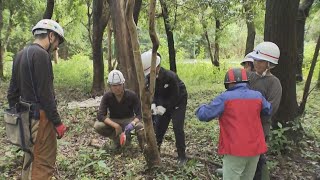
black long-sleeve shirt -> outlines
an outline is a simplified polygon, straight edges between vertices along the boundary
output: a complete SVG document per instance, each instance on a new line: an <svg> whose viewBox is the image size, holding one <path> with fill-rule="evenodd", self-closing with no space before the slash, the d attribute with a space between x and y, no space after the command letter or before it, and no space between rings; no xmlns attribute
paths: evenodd
<svg viewBox="0 0 320 180"><path fill-rule="evenodd" d="M185 85L180 79L177 74L172 71L168 70L165 69L161 67L157 78L156 79L155 90L154 99L154 103L158 106L160 105L164 107L168 110L170 110L180 103L181 99L186 98L187 98L187 91Z"/></svg>
<svg viewBox="0 0 320 180"><path fill-rule="evenodd" d="M141 104L139 99L135 92L131 91L132 90L125 89L124 94L120 102L118 101L113 93L109 91L104 94L100 103L100 105L98 113L98 120L102 122L106 119L108 115L108 110L109 112L109 116L112 120L112 118L118 119L122 119L134 117L138 118L140 121L141 117Z"/></svg>
<svg viewBox="0 0 320 180"><path fill-rule="evenodd" d="M44 110L48 119L53 122L54 125L58 125L62 123L56 107L55 96L53 84L53 79L54 79L51 60L48 52L39 45L37 44L32 44L25 48L17 54L14 60L12 71L12 75L8 92L7 97L10 107L12 107L19 102L19 98L27 102L40 104L40 109Z"/></svg>

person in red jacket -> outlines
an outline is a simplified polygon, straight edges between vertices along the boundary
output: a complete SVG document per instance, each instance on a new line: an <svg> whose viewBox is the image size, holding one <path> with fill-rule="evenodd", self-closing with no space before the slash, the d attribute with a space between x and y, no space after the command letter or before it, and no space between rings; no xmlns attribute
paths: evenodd
<svg viewBox="0 0 320 180"><path fill-rule="evenodd" d="M267 146L265 140L261 121L260 114L269 115L271 114L271 104L264 98L260 92L249 89L248 82L249 82L248 75L245 69L235 68L236 69L231 69L226 73L224 83L227 90L218 96L209 104L202 105L197 109L196 114L197 118L201 121L210 121L219 116L220 133L218 151L219 154L224 155L223 160L223 180L231 180L235 179L246 180L253 179L260 154L267 152Z"/></svg>

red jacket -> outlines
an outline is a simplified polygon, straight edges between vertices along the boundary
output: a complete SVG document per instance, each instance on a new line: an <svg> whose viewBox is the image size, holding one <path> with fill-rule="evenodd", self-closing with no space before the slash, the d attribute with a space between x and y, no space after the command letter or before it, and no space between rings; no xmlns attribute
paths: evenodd
<svg viewBox="0 0 320 180"><path fill-rule="evenodd" d="M230 89L214 99L210 104L200 106L196 113L197 117L202 121L209 121L216 117L220 116L219 121L220 131L218 154L225 154L237 156L254 156L262 154L267 151L263 130L261 122L260 113L267 115L271 115L271 106L259 92L248 89L246 85L241 83Z"/></svg>

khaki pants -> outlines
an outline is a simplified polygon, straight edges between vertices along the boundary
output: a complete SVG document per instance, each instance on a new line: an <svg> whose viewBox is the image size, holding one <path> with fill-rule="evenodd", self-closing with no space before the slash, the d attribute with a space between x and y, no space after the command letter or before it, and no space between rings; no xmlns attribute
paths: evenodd
<svg viewBox="0 0 320 180"><path fill-rule="evenodd" d="M55 128L52 122L49 121L46 116L44 111L40 110L40 120L32 120L32 136L34 143L33 147L31 149L34 155L34 159L31 165L26 170L22 170L22 180L46 180L51 179L54 173L54 169L56 160L57 150L57 142ZM30 154L26 153L24 155L24 167L30 158Z"/></svg>
<svg viewBox="0 0 320 180"><path fill-rule="evenodd" d="M105 137L108 137L114 141L114 142L119 143L120 141L119 136L116 136L116 133L114 128L110 126L105 124L104 122L96 121L94 124L94 128L96 132ZM135 127L135 133L137 134L140 147L141 149L143 145L144 144L141 144L144 139L144 137L143 124L140 122L138 122ZM117 123L122 127L122 131L126 130L125 129L125 126L132 122L134 118L128 118L124 119L110 119L113 121L116 123Z"/></svg>
<svg viewBox="0 0 320 180"><path fill-rule="evenodd" d="M241 157L237 156L225 155L223 158L223 180L252 180L254 176L259 158L259 154L258 156L248 157Z"/></svg>

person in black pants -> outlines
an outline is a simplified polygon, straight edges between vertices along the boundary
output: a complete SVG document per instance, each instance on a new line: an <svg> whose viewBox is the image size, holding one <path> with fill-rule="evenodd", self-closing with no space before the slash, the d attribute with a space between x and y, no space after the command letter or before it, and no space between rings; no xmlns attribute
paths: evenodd
<svg viewBox="0 0 320 180"><path fill-rule="evenodd" d="M188 96L187 91L185 85L173 71L167 70L160 66L161 57L158 53L156 61L156 75L155 92L153 102L151 106L153 117L154 125L159 152L165 134L168 128L169 123L172 118L173 128L174 132L176 141L176 146L178 154L178 165L184 165L187 160L185 152L186 147L185 142L184 123L187 101ZM141 55L144 72L145 73L147 86L149 85L151 61L152 51L150 50Z"/></svg>

